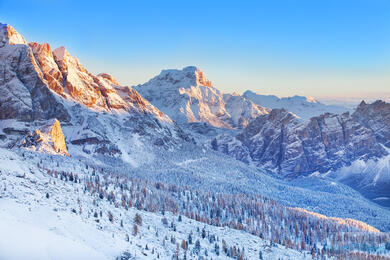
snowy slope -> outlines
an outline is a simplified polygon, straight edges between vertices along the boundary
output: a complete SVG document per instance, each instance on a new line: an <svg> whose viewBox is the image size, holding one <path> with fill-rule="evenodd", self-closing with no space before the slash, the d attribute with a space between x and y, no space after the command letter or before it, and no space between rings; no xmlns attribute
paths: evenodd
<svg viewBox="0 0 390 260"><path fill-rule="evenodd" d="M178 244L192 232L194 243L200 235L198 230L206 229L208 234L215 234L218 238L218 244L224 239L228 245L237 245L237 248L245 248L245 256L249 259L257 258L261 249L264 259L274 259L280 257L284 259L311 259L311 255L307 252L300 252L285 248L279 245L270 245L270 242L244 232L224 227L217 227L198 222L182 216L182 220L178 221L176 216L167 211L164 216L158 213L152 213L138 210L134 208L125 209L117 207L107 201L95 202L96 198L83 192L83 184L64 181L58 178L54 179L40 170L34 165L29 164L16 154L0 148L0 164L1 180L0 189L0 259L7 259L88 259L114 259L126 252L138 259L147 259L156 258L158 253L160 259L170 259L177 249L176 243L168 240L174 237ZM206 251L208 255L214 259L229 259L221 252L218 257L215 253L215 243L200 238L201 254ZM132 235L133 222L136 212L143 218L137 235ZM73 160L72 164L65 164L60 168L65 169L69 166L80 171L91 174L82 164L76 165ZM162 222L163 217L176 224L174 229ZM40 160L33 154L27 154L28 158L33 161ZM114 218L112 223L107 216L107 212L112 212ZM186 253L192 259L197 255L190 250ZM93 216L94 212L104 211L104 216ZM179 256L184 256L184 250L179 247ZM195 245L191 244L190 249Z"/></svg>
<svg viewBox="0 0 390 260"><path fill-rule="evenodd" d="M304 119L310 119L311 117L318 116L327 112L332 113L341 114L352 109L342 106L336 105L326 105L322 103L311 97L300 96L286 97L280 98L276 96L272 95L263 95L255 93L249 90L244 92L243 97L253 102L257 105L273 109L284 109L295 114L300 118Z"/></svg>

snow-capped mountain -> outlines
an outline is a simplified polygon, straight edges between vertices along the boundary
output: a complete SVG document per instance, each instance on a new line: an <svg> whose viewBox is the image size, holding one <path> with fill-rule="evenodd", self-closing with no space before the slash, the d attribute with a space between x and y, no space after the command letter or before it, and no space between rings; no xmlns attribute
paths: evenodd
<svg viewBox="0 0 390 260"><path fill-rule="evenodd" d="M96 153L128 158L128 153L143 150L135 145L140 143L134 137L147 139L153 146L168 146L173 143L178 143L190 141L189 137L165 114L160 111L141 96L132 88L125 86L120 86L112 76L105 74L93 75L84 68L77 58L71 56L65 48L61 47L52 51L49 44L28 43L10 25L0 24L1 41L0 52L0 72L5 76L0 78L0 119L4 120L0 125L3 146L13 146L26 136L28 132L34 132L47 124L47 120L56 118L60 121L69 147L70 155Z"/></svg>
<svg viewBox="0 0 390 260"><path fill-rule="evenodd" d="M340 114L346 112L351 110L347 107L336 105L326 105L322 103L311 97L301 96L286 97L280 98L276 96L272 95L265 95L257 94L247 89L242 96L260 106L261 106L273 109L284 109L295 114L300 118L305 120L315 116L318 116L327 112L332 113Z"/></svg>
<svg viewBox="0 0 390 260"><path fill-rule="evenodd" d="M323 174L329 173L333 176L342 177L337 175L337 171L342 169L343 173L356 171L355 174L366 173L364 177L366 182L352 185L359 186L359 190L372 189L372 185L378 185L380 197L390 198L388 190L385 195L381 190L390 184L390 173L388 165L389 151L389 139L390 131L389 124L390 104L381 101L377 101L371 104L361 103L353 114L347 112L340 115L327 113L303 122L293 114L283 109L274 109L269 114L260 116L248 125L241 133L234 137L223 135L217 137L211 143L212 148L231 155L238 159L276 173L285 177L293 177L312 174L317 172ZM381 160L385 167L380 170L375 167ZM354 182L358 179L349 176L348 182ZM355 165L361 165L360 169Z"/></svg>
<svg viewBox="0 0 390 260"><path fill-rule="evenodd" d="M155 106L168 115L174 120L180 124L201 122L205 122L214 127L231 129L236 128L242 128L246 126L248 122L260 115L268 113L268 109L256 105L252 102L238 95L234 95L224 94L214 87L199 68L191 66L180 70L164 70L157 76L146 83L134 87L139 93Z"/></svg>

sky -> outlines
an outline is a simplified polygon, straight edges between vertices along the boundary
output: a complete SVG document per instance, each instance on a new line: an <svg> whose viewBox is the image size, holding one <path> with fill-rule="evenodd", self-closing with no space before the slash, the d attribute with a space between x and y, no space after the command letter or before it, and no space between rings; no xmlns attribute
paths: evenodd
<svg viewBox="0 0 390 260"><path fill-rule="evenodd" d="M72 56L76 56L91 73L105 72L114 76L122 84L131 86L144 83L164 69L182 68L191 65L198 66L212 82L214 86L224 92L243 92L248 89L263 94L274 94L279 96L306 95L329 100L390 98L390 0L315 0L201 1L108 1L0 0L0 22L10 24L29 41L48 42L54 48L64 45Z"/></svg>

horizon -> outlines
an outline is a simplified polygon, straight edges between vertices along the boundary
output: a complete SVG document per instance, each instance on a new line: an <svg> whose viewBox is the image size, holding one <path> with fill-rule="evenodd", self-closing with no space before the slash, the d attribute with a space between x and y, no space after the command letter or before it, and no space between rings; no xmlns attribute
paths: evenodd
<svg viewBox="0 0 390 260"><path fill-rule="evenodd" d="M132 86L144 83L165 69L179 69L191 65L199 67L212 82L215 87L226 93L242 93L247 90L261 94L282 97L295 96L312 96L322 102L347 102L356 103L362 100L371 101L378 99L390 101L390 16L390 1L353 1L318 3L300 0L297 4L282 0L272 4L261 1L256 3L248 1L238 6L229 1L220 6L216 3L197 2L200 12L193 18L193 5L174 1L166 3L153 2L143 3L115 3L109 6L92 5L89 1L79 3L72 1L51 3L47 1L14 1L5 0L0 3L1 22L9 24L25 37L28 42L48 42L54 49L64 45L71 55L77 57L88 70L95 74L104 72L112 75L122 84ZM108 19L100 19L103 14Z"/></svg>

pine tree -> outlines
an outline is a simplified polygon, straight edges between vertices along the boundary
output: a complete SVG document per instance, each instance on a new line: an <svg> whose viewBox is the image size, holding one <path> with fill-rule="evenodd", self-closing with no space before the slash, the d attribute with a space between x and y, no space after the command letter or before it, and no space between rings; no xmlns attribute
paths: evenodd
<svg viewBox="0 0 390 260"><path fill-rule="evenodd" d="M138 232L138 228L137 224L134 224L133 229L133 236L137 236Z"/></svg>
<svg viewBox="0 0 390 260"><path fill-rule="evenodd" d="M134 219L134 223L140 226L142 226L142 216L141 218L140 214L136 213Z"/></svg>
<svg viewBox="0 0 390 260"><path fill-rule="evenodd" d="M215 243L215 249L214 249L217 256L219 256L220 252L219 251L219 244L217 243Z"/></svg>
<svg viewBox="0 0 390 260"><path fill-rule="evenodd" d="M192 242L192 237L191 232L188 236L188 242L191 246Z"/></svg>
<svg viewBox="0 0 390 260"><path fill-rule="evenodd" d="M204 239L206 236L206 232L204 227L202 230L202 238Z"/></svg>
<svg viewBox="0 0 390 260"><path fill-rule="evenodd" d="M183 239L181 243L181 246L183 250L187 250L187 242Z"/></svg>
<svg viewBox="0 0 390 260"><path fill-rule="evenodd" d="M194 251L195 254L199 254L201 248L200 243L200 241L198 240L195 242Z"/></svg>

